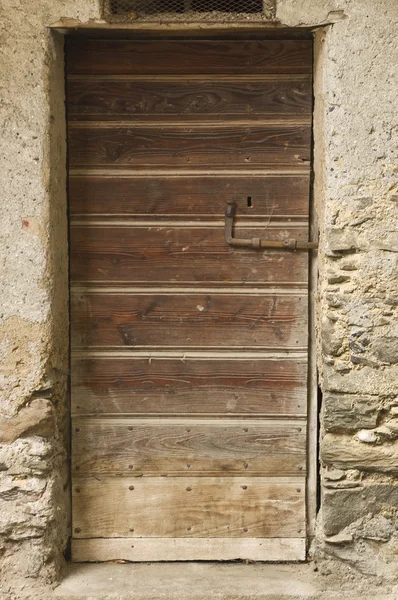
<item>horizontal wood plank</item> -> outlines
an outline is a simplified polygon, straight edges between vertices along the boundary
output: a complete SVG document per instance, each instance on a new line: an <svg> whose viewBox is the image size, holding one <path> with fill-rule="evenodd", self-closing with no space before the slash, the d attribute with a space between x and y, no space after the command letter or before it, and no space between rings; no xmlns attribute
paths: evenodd
<svg viewBox="0 0 398 600"><path fill-rule="evenodd" d="M221 476L296 476L305 473L306 421L295 420L284 421L274 420L270 421L204 420L172 419L157 421L153 419L119 418L84 418L74 417L72 424L73 439L72 470L80 476L93 474L161 476Z"/></svg>
<svg viewBox="0 0 398 600"><path fill-rule="evenodd" d="M101 80L90 78L71 80L68 84L68 120L86 120L131 119L135 121L164 119L170 116L179 115L182 121L200 119L217 119L226 115L230 119L236 116L248 118L270 116L307 116L311 121L312 90L311 79L270 79L246 82L237 80L227 81L190 81L186 79L179 81L169 81L165 79L158 81L149 81Z"/></svg>
<svg viewBox="0 0 398 600"><path fill-rule="evenodd" d="M309 175L293 176L282 175L278 177L261 175L240 177L235 175L223 176L159 176L154 173L148 176L110 176L105 172L101 175L69 176L70 215L92 215L96 214L167 217L173 215L189 216L191 220L196 218L201 219L207 216L218 216L223 219L227 200L235 200L237 207L237 219L241 216L256 218L263 216L274 218L287 215L294 217L303 217L308 215L309 194ZM251 199L251 206L247 206L249 195Z"/></svg>
<svg viewBox="0 0 398 600"><path fill-rule="evenodd" d="M71 393L72 413L78 415L92 414L169 415L199 415L203 414L259 416L295 415L302 416L306 414L307 393L306 388L307 360L229 359L225 357L218 359L199 359L113 358L111 354L108 358L84 358L72 357L72 388Z"/></svg>
<svg viewBox="0 0 398 600"><path fill-rule="evenodd" d="M312 40L235 40L231 41L209 40L181 40L163 41L145 40L141 41L76 39L66 39L67 59L67 74L85 74L89 75L102 74L187 74L202 73L215 74L230 73L235 74L244 73L312 73Z"/></svg>
<svg viewBox="0 0 398 600"><path fill-rule="evenodd" d="M238 170L249 167L274 168L280 167L299 168L310 161L310 144L311 130L310 126L281 124L239 125L228 124L224 126L217 124L201 126L195 125L184 126L168 125L129 127L122 123L117 124L109 123L105 127L96 122L91 124L74 122L69 123L69 167L97 167L106 166L116 168L132 167L137 168L174 168L185 169L205 166L214 169L226 167Z"/></svg>
<svg viewBox="0 0 398 600"><path fill-rule="evenodd" d="M306 557L306 540L302 538L177 538L144 538L131 540L127 538L95 538L91 539L72 539L72 562L99 562L124 560L134 562L185 561L188 556L191 561L230 561L238 559L269 562L304 561Z"/></svg>
<svg viewBox="0 0 398 600"><path fill-rule="evenodd" d="M181 283L207 283L248 285L253 284L274 286L278 284L305 284L307 279L308 257L307 253L295 253L284 251L257 251L233 248L225 242L223 226L215 228L180 226L125 227L111 226L98 226L72 225L70 233L71 247L71 277L74 282L91 281L108 283L121 282L177 285ZM250 238L259 237L280 241L290 238L308 240L308 227L294 228L287 223L278 227L265 224L263 228L237 229L237 236Z"/></svg>
<svg viewBox="0 0 398 600"><path fill-rule="evenodd" d="M256 477L202 477L198 478L174 477L108 477L97 475L89 478L74 478L72 489L74 506L73 523L74 536L79 538L96 537L125 537L134 538L151 537L202 538L234 537L249 538L296 537L305 536L305 478L291 480Z"/></svg>
<svg viewBox="0 0 398 600"><path fill-rule="evenodd" d="M307 299L305 295L273 296L248 296L205 294L165 294L75 293L71 296L72 346L119 346L212 347L293 347L307 347Z"/></svg>

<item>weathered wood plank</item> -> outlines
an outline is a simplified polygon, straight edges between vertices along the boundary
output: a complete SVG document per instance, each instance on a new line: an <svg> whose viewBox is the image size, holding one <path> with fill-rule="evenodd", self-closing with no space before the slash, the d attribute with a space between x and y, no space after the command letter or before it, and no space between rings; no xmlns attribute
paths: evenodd
<svg viewBox="0 0 398 600"><path fill-rule="evenodd" d="M144 538L131 540L127 538L95 538L91 539L72 539L72 562L98 562L120 560L124 560L133 562L182 561L189 559L195 561L224 560L228 561L239 559L257 561L277 562L284 561L304 561L306 557L306 540L302 538L178 538Z"/></svg>
<svg viewBox="0 0 398 600"><path fill-rule="evenodd" d="M68 116L70 120L105 120L114 118L138 120L155 120L160 117L163 121L168 116L180 115L183 120L219 118L226 115L230 119L236 116L249 118L261 116L307 116L311 120L312 91L311 78L294 80L278 78L247 82L236 79L231 81L191 81L185 78L178 81L169 80L151 81L101 80L90 78L68 81Z"/></svg>
<svg viewBox="0 0 398 600"><path fill-rule="evenodd" d="M161 41L147 40L139 41L76 39L66 39L67 59L67 74L85 74L89 75L104 74L171 74L218 73L244 74L249 73L312 73L312 40L235 40L231 41L207 40L183 40Z"/></svg>
<svg viewBox="0 0 398 600"><path fill-rule="evenodd" d="M108 358L72 358L72 388L71 392L72 412L78 415L90 414L171 415L198 415L203 414L260 416L293 415L304 416L306 412L307 394L306 388L307 368L306 360L237 359L229 360L227 356L220 359L170 359Z"/></svg>
<svg viewBox="0 0 398 600"><path fill-rule="evenodd" d="M73 439L72 470L80 476L92 474L162 476L271 476L297 476L305 472L306 431L306 421L295 420L249 421L244 420L176 419L157 421L152 419L122 418L84 418L74 417L72 424Z"/></svg>
<svg viewBox="0 0 398 600"><path fill-rule="evenodd" d="M151 537L161 538L168 537L188 537L208 538L227 537L256 538L305 536L305 478L290 480L253 477L186 478L182 477L108 477L98 475L90 478L75 478L72 488L74 506L73 523L74 536L79 538L96 537L128 537L132 538Z"/></svg>
<svg viewBox="0 0 398 600"><path fill-rule="evenodd" d="M108 176L105 171L102 175L69 176L69 207L71 215L89 215L96 214L144 216L166 216L176 215L189 216L189 219L202 219L207 216L217 216L224 218L225 207L228 200L234 199L237 206L237 217L241 216L257 218L264 216L275 218L286 215L301 217L308 217L309 191L309 175L293 176L282 175L278 176L253 175L240 177L235 175L223 176L159 176L155 174L148 176ZM249 195L251 199L251 206L247 206Z"/></svg>
<svg viewBox="0 0 398 600"><path fill-rule="evenodd" d="M307 278L308 254L282 251L257 251L233 248L225 242L223 226L215 228L181 226L175 227L170 225L143 227L98 226L73 225L70 230L71 248L71 277L73 281L120 282L142 284L146 282L173 285L181 283L206 283L250 285L265 285L274 286L278 284L305 284ZM278 227L265 224L263 228L238 229L239 237L262 237L279 240L293 238L308 240L308 227L294 228L287 223Z"/></svg>
<svg viewBox="0 0 398 600"><path fill-rule="evenodd" d="M76 293L71 295L72 346L117 346L216 347L293 347L305 347L307 343L307 299L305 295L267 296L241 296L229 294L161 294L113 293Z"/></svg>
<svg viewBox="0 0 398 600"><path fill-rule="evenodd" d="M69 123L69 167L90 167L111 166L115 168L124 168L128 166L136 168L151 167L155 168L170 167L184 169L211 165L212 169L224 167L239 169L257 166L264 168L273 168L280 167L299 168L310 161L310 145L311 127L302 125L294 125L270 124L245 126L216 124L204 126L192 125L186 126L166 125L131 127L109 123L104 127L99 124Z"/></svg>

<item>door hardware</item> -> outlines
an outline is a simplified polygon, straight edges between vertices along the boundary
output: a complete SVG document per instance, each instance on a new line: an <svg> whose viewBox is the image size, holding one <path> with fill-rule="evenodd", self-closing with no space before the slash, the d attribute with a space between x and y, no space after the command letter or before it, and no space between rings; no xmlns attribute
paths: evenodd
<svg viewBox="0 0 398 600"><path fill-rule="evenodd" d="M306 242L294 239L287 239L282 241L276 240L270 240L258 238L238 238L233 236L233 224L236 211L236 205L235 201L228 201L225 212L225 227L224 232L225 236L225 240L230 246L247 248L260 249L264 248L273 249L283 249L295 251L298 250L310 250L318 248L318 242Z"/></svg>

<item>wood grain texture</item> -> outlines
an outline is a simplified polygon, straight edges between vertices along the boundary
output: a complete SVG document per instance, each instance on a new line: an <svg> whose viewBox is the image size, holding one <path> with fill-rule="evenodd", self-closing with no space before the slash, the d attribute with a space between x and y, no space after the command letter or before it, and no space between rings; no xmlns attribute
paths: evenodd
<svg viewBox="0 0 398 600"><path fill-rule="evenodd" d="M305 477L293 480L256 477L204 477L188 479L184 477L108 477L95 475L95 477L75 478L72 487L72 494L74 505L73 526L74 536L78 538L97 537L153 537L200 538L234 537L249 538L296 537L305 536Z"/></svg>
<svg viewBox="0 0 398 600"><path fill-rule="evenodd" d="M182 115L184 120L207 119L218 119L226 115L230 119L235 117L294 116L307 116L311 120L312 91L311 78L301 79L272 79L246 82L238 79L230 81L192 81L185 79L178 81L164 79L160 81L138 81L85 79L68 81L68 115L70 120L86 120L131 119L135 121L164 119L170 116Z"/></svg>
<svg viewBox="0 0 398 600"><path fill-rule="evenodd" d="M72 413L77 415L94 414L165 415L185 415L192 416L205 414L259 416L297 415L303 417L306 413L307 393L306 389L307 361L281 359L277 360L263 359L194 359L114 358L110 356L106 358L82 358L72 357Z"/></svg>
<svg viewBox="0 0 398 600"><path fill-rule="evenodd" d="M228 200L235 200L237 207L237 217L242 216L254 218L265 216L272 219L285 215L296 217L308 217L309 192L309 175L293 176L282 175L278 176L254 175L240 177L235 175L221 176L159 176L154 173L148 176L126 176L110 175L105 172L101 175L69 176L69 207L71 215L88 215L99 214L167 217L171 215L189 216L190 220L214 216L224 217L225 207ZM252 207L248 207L248 196L252 197Z"/></svg>
<svg viewBox="0 0 398 600"><path fill-rule="evenodd" d="M230 561L238 559L256 561L272 562L289 561L304 561L306 557L306 540L302 538L195 538L136 538L132 540L128 538L95 538L91 539L72 539L72 562L97 562L123 560L134 562L185 561L188 557L193 561L200 561L219 560Z"/></svg>
<svg viewBox="0 0 398 600"><path fill-rule="evenodd" d="M252 285L305 284L307 278L308 254L282 251L254 251L250 249L236 249L226 244L222 225L216 228L174 226L130 227L105 227L99 226L72 226L70 231L71 251L71 277L74 282L85 281L110 282L128 282L137 284L154 283L171 285L190 282L195 284L202 283ZM308 228L291 228L287 222L285 227L267 227L266 222L263 229L238 229L239 237L260 237L283 240L289 238L308 240Z"/></svg>
<svg viewBox="0 0 398 600"><path fill-rule="evenodd" d="M312 40L185 40L110 40L66 39L71 263L73 537L73 560L225 560L245 557L254 560L305 560L305 516L308 307L308 256L303 253L233 249L224 242L224 211L227 200L235 200L238 207L235 229L239 237L307 240L310 178Z"/></svg>
<svg viewBox="0 0 398 600"><path fill-rule="evenodd" d="M311 130L310 126L285 124L241 125L227 124L223 126L217 124L201 126L195 125L147 125L127 127L123 122L118 124L108 123L105 128L98 123L70 123L69 124L69 167L101 167L124 168L128 166L132 168L176 168L183 169L200 167L244 169L248 167L275 168L279 167L300 168L310 161L310 142Z"/></svg>
<svg viewBox="0 0 398 600"><path fill-rule="evenodd" d="M90 474L162 476L196 477L209 476L296 476L305 473L306 421L250 421L198 419L192 421L185 419L172 419L157 422L153 419L121 418L83 418L75 417L72 422L73 442L73 456L72 469L77 475Z"/></svg>
<svg viewBox="0 0 398 600"><path fill-rule="evenodd" d="M152 40L135 41L66 39L67 58L66 67L67 74L85 74L89 75L104 74L185 74L190 75L196 73L203 74L292 73L312 73L312 40L235 40L231 41L191 40L156 41Z"/></svg>
<svg viewBox="0 0 398 600"><path fill-rule="evenodd" d="M199 294L129 294L79 293L71 295L72 346L122 346L211 347L228 348L246 346L251 348L262 347L307 347L307 298L301 295L287 296L250 296Z"/></svg>

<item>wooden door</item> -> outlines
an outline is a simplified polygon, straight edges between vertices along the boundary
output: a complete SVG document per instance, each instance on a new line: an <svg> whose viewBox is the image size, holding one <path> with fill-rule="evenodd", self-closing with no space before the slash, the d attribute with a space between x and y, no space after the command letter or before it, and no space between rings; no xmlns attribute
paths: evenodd
<svg viewBox="0 0 398 600"><path fill-rule="evenodd" d="M73 560L77 561L128 560L304 560L306 535L306 466L308 253L282 250L235 249L224 241L224 207L230 199L237 204L236 236L308 240L311 109L312 42L300 40L181 40L135 41L70 39L66 45L68 98L72 365Z"/></svg>

